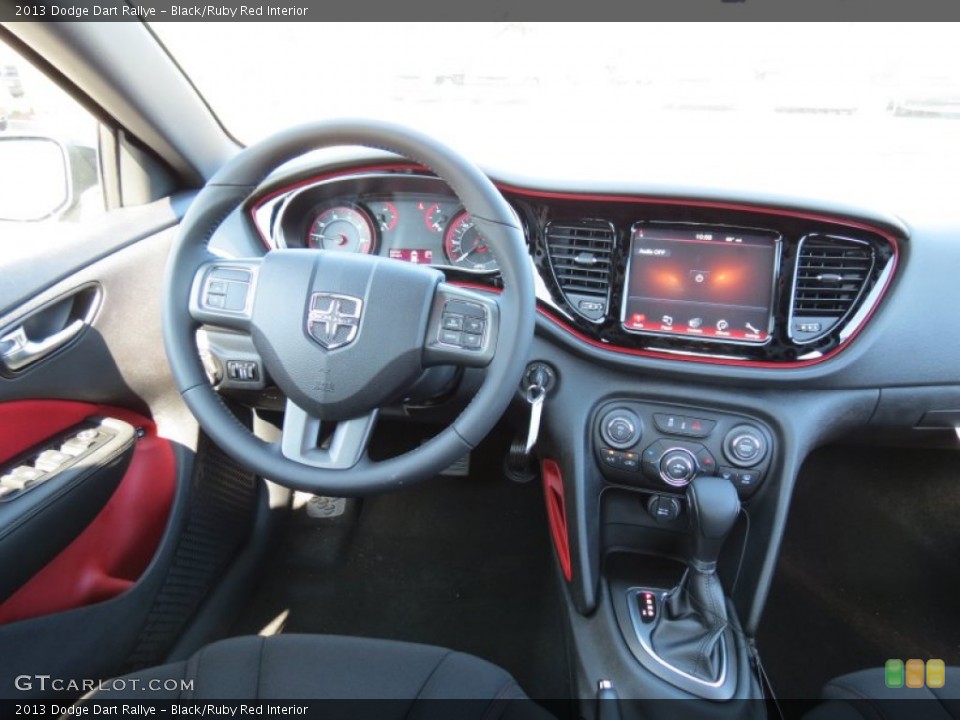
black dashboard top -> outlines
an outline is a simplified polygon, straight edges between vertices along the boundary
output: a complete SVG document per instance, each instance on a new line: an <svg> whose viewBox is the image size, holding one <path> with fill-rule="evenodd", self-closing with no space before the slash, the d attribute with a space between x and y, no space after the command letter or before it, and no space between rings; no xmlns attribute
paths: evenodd
<svg viewBox="0 0 960 720"><path fill-rule="evenodd" d="M884 225L827 213L710 200L542 191L500 185L522 222L539 280L538 298L541 314L576 343L633 356L761 368L796 368L818 363L846 348L878 307L895 274L905 236ZM447 185L420 168L408 165L381 165L347 169L281 184L257 198L247 207L267 247L314 247L326 250L373 253L403 261L431 264L444 270L451 280L496 290L500 284L496 260Z"/></svg>

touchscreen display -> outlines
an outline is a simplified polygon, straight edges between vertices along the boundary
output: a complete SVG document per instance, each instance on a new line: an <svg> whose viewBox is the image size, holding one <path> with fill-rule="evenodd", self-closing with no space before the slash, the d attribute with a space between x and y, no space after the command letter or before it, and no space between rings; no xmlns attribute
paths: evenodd
<svg viewBox="0 0 960 720"><path fill-rule="evenodd" d="M772 320L773 286L779 251L779 235L771 232L722 228L638 224L633 226L622 316L623 327L628 331L696 337L718 341L761 344L769 340Z"/></svg>

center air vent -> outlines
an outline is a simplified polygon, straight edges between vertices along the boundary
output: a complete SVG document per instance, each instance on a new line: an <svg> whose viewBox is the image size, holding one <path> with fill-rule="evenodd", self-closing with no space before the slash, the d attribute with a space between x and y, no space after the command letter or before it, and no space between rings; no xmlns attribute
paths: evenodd
<svg viewBox="0 0 960 720"><path fill-rule="evenodd" d="M789 329L791 338L798 343L811 342L827 334L855 309L870 280L875 262L873 247L868 243L851 239L828 236L812 235L804 238L799 244L794 276Z"/></svg>
<svg viewBox="0 0 960 720"><path fill-rule="evenodd" d="M551 222L546 229L546 243L548 256L555 279L568 305L580 315L592 321L601 321L606 314L609 302L611 262L615 234L613 226L609 222L593 220L579 220L571 222Z"/></svg>

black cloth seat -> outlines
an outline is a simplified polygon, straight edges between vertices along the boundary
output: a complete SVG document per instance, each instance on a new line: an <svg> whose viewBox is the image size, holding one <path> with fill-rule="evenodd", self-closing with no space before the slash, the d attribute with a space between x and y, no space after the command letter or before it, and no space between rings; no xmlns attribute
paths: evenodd
<svg viewBox="0 0 960 720"><path fill-rule="evenodd" d="M450 716L486 718L551 718L550 714L527 697L508 672L486 661L467 654L436 647L394 641L323 635L281 635L270 637L241 637L218 641L203 648L187 660L145 670L102 683L107 690L89 695L85 700L283 700L300 699L394 701L377 703L377 717L443 717L443 703L427 703L434 700L453 700ZM192 681L192 689L184 687L180 681Z"/></svg>
<svg viewBox="0 0 960 720"><path fill-rule="evenodd" d="M960 668L948 666L945 670L945 680L943 688L887 688L885 684L884 668L880 667L844 675L829 682L822 691L823 702L804 716L804 720L934 720L960 720Z"/></svg>

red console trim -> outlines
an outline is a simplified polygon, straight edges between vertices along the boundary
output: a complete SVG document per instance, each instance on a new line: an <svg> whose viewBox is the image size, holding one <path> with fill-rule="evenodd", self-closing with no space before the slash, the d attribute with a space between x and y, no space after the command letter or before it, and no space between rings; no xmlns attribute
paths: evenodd
<svg viewBox="0 0 960 720"><path fill-rule="evenodd" d="M565 508L564 486L561 472L556 462L550 459L544 459L541 465L548 522L557 557L564 577L569 582L572 578L572 571L568 531Z"/></svg>
<svg viewBox="0 0 960 720"><path fill-rule="evenodd" d="M500 191L531 198L687 206L764 214L826 223L872 233L883 237L890 245L893 253L890 270L880 291L879 297L859 326L843 343L819 357L802 360L777 362L708 356L681 355L666 351L633 348L605 343L589 337L545 307L538 305L538 313L581 342L602 350L628 356L714 365L784 370L808 367L829 360L844 350L859 334L879 307L892 282L899 264L899 242L888 230L863 222L839 218L808 211L774 208L746 203L693 199L668 198L611 194L597 194L536 190L494 182ZM284 193L322 181L367 172L411 171L430 172L427 168L413 163L398 163L350 167L306 179L272 191L250 208L251 219L263 204ZM468 283L458 285L490 291L494 288ZM264 243L269 249L269 240L260 233Z"/></svg>
<svg viewBox="0 0 960 720"><path fill-rule="evenodd" d="M146 418L122 409L59 401L33 401L0 404L0 426L5 432L17 429L17 423L11 421L13 411L45 417L46 421L38 437L18 448L17 454L94 414L119 418L144 430L144 436L138 440L129 467L113 495L87 528L18 590L0 605L0 624L12 622L77 608L110 599L129 589L141 576L157 551L170 514L176 487L176 462L171 442L157 436L155 425Z"/></svg>

